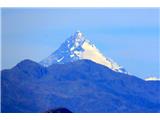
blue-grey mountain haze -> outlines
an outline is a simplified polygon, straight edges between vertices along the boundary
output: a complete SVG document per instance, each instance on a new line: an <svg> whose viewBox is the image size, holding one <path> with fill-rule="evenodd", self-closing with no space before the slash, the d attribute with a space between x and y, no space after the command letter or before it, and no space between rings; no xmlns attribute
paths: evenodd
<svg viewBox="0 0 160 120"><path fill-rule="evenodd" d="M159 57L159 20L160 14L158 8L90 8L26 8L4 8L1 10L2 14L1 16L2 22L2 69L11 68L24 59L30 59L38 62L49 55L57 49L64 40L77 30L79 30L84 33L85 36L94 43L99 50L106 56L110 57L119 64L123 66L130 73L143 78L150 76L155 76L159 77L159 73L160 69L159 62L160 58Z"/></svg>

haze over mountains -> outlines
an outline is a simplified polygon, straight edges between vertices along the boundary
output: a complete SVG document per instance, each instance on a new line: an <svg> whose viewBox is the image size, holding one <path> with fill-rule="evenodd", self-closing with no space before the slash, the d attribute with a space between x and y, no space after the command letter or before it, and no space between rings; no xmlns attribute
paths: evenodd
<svg viewBox="0 0 160 120"><path fill-rule="evenodd" d="M1 71L2 83L2 112L44 112L53 109L61 107L66 108L73 112L78 112L82 113L87 112L160 112L160 81L145 81L135 76L127 74L127 71L122 67L109 58L105 57L95 46L91 41L87 40L81 32L77 31L77 32L67 39L60 47L60 48L39 63L29 60L24 60L19 63L11 69Z"/></svg>

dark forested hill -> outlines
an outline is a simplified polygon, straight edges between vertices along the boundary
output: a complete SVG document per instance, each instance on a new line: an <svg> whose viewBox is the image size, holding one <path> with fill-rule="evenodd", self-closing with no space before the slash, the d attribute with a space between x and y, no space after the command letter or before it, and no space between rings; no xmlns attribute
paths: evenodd
<svg viewBox="0 0 160 120"><path fill-rule="evenodd" d="M2 112L44 112L52 109L59 108L66 108L73 112L137 112L160 112L160 81L152 81L148 82L134 76L129 75L113 71L105 66L95 63L89 60L81 60L65 64L54 64L48 67L44 67L37 63L30 60L24 60L11 69L1 71L2 83L1 90L2 88L2 107Z"/></svg>

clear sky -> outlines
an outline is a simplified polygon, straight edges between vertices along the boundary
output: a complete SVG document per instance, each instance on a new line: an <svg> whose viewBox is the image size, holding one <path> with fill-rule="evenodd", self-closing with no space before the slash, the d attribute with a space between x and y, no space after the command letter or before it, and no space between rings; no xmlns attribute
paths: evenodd
<svg viewBox="0 0 160 120"><path fill-rule="evenodd" d="M14 66L22 60L26 59L30 59L38 62L49 55L53 52L59 47L62 42L77 30L83 32L86 37L95 44L98 49L106 56L111 58L119 64L123 66L128 72L137 76L143 78L150 76L154 76L159 77L160 70L159 65L160 60L159 55L160 50L159 49L159 26L160 13L158 8L91 8L26 8L3 8L1 17L2 21L2 69L6 68L10 68Z"/></svg>

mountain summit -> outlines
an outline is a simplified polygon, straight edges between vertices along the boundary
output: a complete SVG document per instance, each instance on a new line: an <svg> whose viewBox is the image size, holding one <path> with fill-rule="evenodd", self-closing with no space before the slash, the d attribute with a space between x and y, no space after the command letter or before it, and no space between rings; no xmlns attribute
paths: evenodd
<svg viewBox="0 0 160 120"><path fill-rule="evenodd" d="M55 63L57 63L62 64L79 60L84 59L86 59L91 60L95 62L103 65L106 66L114 71L123 73L127 73L126 70L119 65L115 62L109 58L105 57L96 47L92 42L85 38L84 34L82 32L78 31L77 31L67 39L65 41L58 49L49 56L40 62L40 64L46 67L47 67Z"/></svg>

